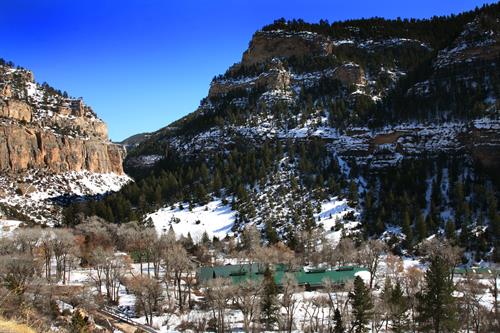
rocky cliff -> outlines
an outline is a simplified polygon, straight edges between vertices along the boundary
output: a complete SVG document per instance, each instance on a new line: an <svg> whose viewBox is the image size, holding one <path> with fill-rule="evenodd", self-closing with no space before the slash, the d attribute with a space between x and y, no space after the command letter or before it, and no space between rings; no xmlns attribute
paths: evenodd
<svg viewBox="0 0 500 333"><path fill-rule="evenodd" d="M90 175L100 175L109 174L125 178L122 167L124 152L122 146L111 143L108 138L106 124L80 99L71 98L46 84L37 84L31 71L21 68L16 68L2 61L0 65L0 174L3 187L2 200L8 204L17 195L27 196L25 183L34 181L33 175L46 178L63 176L59 181L38 186L32 185L29 192L33 193L58 188L57 196L73 195L77 192L68 185L77 185L63 180L65 175L80 173ZM90 195L97 194L90 190L82 190L78 194ZM26 209L20 205L21 211Z"/></svg>
<svg viewBox="0 0 500 333"><path fill-rule="evenodd" d="M208 94L195 112L152 135L131 156L128 162L135 165L145 161L158 161L161 157L164 144L189 152L211 149L234 142L236 137L243 137L256 143L272 138L304 140L315 137L326 140L332 151L339 156L376 167L392 165L405 157L412 157L422 153L461 152L473 157L488 167L500 167L499 127L499 80L497 67L499 56L499 15L496 9L481 13L469 13L447 21L449 31L437 40L430 38L431 20L419 24L372 21L367 29L365 21L340 23L331 26L278 22L255 33L240 61L212 81ZM139 156L142 149L149 156ZM155 152L150 146L162 147ZM400 23L409 27L396 28Z"/></svg>
<svg viewBox="0 0 500 333"><path fill-rule="evenodd" d="M123 173L121 164L123 152L121 147L110 143L108 139L106 126L82 100L65 97L49 87L35 84L32 72L22 69L16 69L5 65L0 67L0 170L5 173L15 173L22 172L32 169L44 169L56 173L86 170L98 173Z"/></svg>

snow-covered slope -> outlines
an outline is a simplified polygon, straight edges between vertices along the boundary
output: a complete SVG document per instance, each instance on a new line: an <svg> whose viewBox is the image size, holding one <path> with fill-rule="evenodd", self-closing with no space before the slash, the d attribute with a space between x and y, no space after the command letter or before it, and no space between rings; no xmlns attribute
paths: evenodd
<svg viewBox="0 0 500 333"><path fill-rule="evenodd" d="M62 223L61 206L76 200L83 200L88 197L93 197L107 194L118 190L132 179L125 175L120 175L111 173L103 174L86 171L74 172L67 172L60 174L49 174L41 175L36 171L26 173L26 174L19 178L17 182L13 182L10 177L0 176L0 185L4 192L0 202L12 208L26 216L33 222L50 225Z"/></svg>
<svg viewBox="0 0 500 333"><path fill-rule="evenodd" d="M203 234L206 233L210 239L215 236L219 239L223 239L227 236L238 236L238 229L235 224L238 215L238 211L233 210L230 203L224 204L221 199L216 198L206 204L190 207L189 202L177 203L168 207L164 207L152 213L146 215L145 220L152 222L156 230L159 235L166 233L172 228L177 236L182 236L186 237L189 234L195 242L201 240ZM324 229L328 238L335 244L340 240L342 234L347 235L354 233L359 226L359 221L353 220L358 214L355 209L348 206L347 200L335 197L330 200L325 200L320 203L320 211L313 214L314 218L317 222L317 226ZM259 217L251 221L261 228L264 226L259 223ZM352 217L347 217L348 214L352 214Z"/></svg>
<svg viewBox="0 0 500 333"><path fill-rule="evenodd" d="M156 229L158 234L167 233L171 226L176 234L186 236L190 234L194 241L199 241L205 231L210 238L215 237L222 239L227 235L232 233L232 228L234 224L236 212L232 210L230 204L223 204L219 198L201 206L196 206L189 209L189 203L179 203L169 207L165 207L153 213L147 215L146 220L151 219Z"/></svg>

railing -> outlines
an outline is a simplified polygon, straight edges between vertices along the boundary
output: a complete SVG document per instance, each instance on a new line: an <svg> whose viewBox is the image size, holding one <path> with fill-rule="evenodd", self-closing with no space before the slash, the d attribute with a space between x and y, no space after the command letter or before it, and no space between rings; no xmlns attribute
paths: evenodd
<svg viewBox="0 0 500 333"><path fill-rule="evenodd" d="M115 319L126 323L141 329L142 330L149 333L159 333L159 331L151 327L134 321L128 317L118 312L114 309L108 306L104 306L104 307L100 309L101 312Z"/></svg>

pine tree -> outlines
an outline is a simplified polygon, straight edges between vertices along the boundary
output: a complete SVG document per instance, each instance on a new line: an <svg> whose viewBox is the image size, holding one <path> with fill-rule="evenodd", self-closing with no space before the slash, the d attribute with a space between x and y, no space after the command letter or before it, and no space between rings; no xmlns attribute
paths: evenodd
<svg viewBox="0 0 500 333"><path fill-rule="evenodd" d="M408 324L408 317L407 313L408 307L408 302L406 298L403 294L403 291L399 282L399 280L391 290L388 302L390 314L390 319L392 323L392 328L394 332L399 333L405 332L407 328Z"/></svg>
<svg viewBox="0 0 500 333"><path fill-rule="evenodd" d="M266 220L265 225L265 234L269 244L275 244L279 241L279 237L277 232L273 225L272 221L270 220Z"/></svg>
<svg viewBox="0 0 500 333"><path fill-rule="evenodd" d="M404 214L401 228L404 235L406 236L404 241L403 244L406 248L410 249L412 247L413 239L413 233L412 231L410 218L407 210Z"/></svg>
<svg viewBox="0 0 500 333"><path fill-rule="evenodd" d="M416 230L418 237L418 241L421 241L427 237L428 233L424 218L422 214L419 214L419 215L416 222Z"/></svg>
<svg viewBox="0 0 500 333"><path fill-rule="evenodd" d="M263 281L264 285L263 292L261 300L261 320L264 324L267 330L272 330L273 326L278 320L278 312L279 310L277 298L278 290L277 286L275 282L273 273L269 267L266 267L264 274L264 279Z"/></svg>
<svg viewBox="0 0 500 333"><path fill-rule="evenodd" d="M385 230L385 225L383 221L379 216L376 220L375 225L376 233L378 234L382 234Z"/></svg>
<svg viewBox="0 0 500 333"><path fill-rule="evenodd" d="M220 196L220 190L222 187L222 180L220 174L221 173L217 170L214 175L212 183L212 190L215 194L216 196Z"/></svg>
<svg viewBox="0 0 500 333"><path fill-rule="evenodd" d="M449 220L446 224L445 229L445 235L446 237L450 242L455 240L456 236L455 223L454 225L453 221Z"/></svg>
<svg viewBox="0 0 500 333"><path fill-rule="evenodd" d="M372 315L372 311L374 306L368 289L365 285L362 279L357 275L354 281L354 291L349 295L350 297L353 310L352 310L354 319L352 323L353 328L355 333L361 333L368 332L368 328L367 326Z"/></svg>
<svg viewBox="0 0 500 333"><path fill-rule="evenodd" d="M207 232L205 230L202 235L201 241L201 245L202 244L206 246L209 246L211 242L210 238L209 237Z"/></svg>
<svg viewBox="0 0 500 333"><path fill-rule="evenodd" d="M194 242L190 233L189 231L183 243L184 248L189 252L193 252L192 251L194 247Z"/></svg>
<svg viewBox="0 0 500 333"><path fill-rule="evenodd" d="M450 272L452 268L449 265L440 255L433 255L428 269L425 276L425 285L422 291L417 295L418 299L418 319L421 324L422 331L432 331L436 333L455 331L459 326L457 319L457 309L453 295L454 287Z"/></svg>
<svg viewBox="0 0 500 333"><path fill-rule="evenodd" d="M358 189L356 184L353 179L350 184L349 190L349 194L348 199L354 204L356 204L358 200Z"/></svg>
<svg viewBox="0 0 500 333"><path fill-rule="evenodd" d="M335 324L333 331L333 333L344 333L345 331L344 325L342 319L341 314L338 308L336 308L334 312L334 316L333 320Z"/></svg>

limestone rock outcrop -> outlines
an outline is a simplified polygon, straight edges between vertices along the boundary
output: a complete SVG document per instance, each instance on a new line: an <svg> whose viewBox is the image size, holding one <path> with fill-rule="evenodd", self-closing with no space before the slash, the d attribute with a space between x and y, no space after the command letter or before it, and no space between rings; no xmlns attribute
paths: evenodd
<svg viewBox="0 0 500 333"><path fill-rule="evenodd" d="M326 37L310 32L305 31L296 33L292 33L283 31L259 31L253 37L248 49L243 55L242 63L245 65L251 65L263 62L271 59L275 57L285 57L311 55L327 55L332 52L333 46L331 42Z"/></svg>
<svg viewBox="0 0 500 333"><path fill-rule="evenodd" d="M123 174L122 161L124 153L123 148L110 142L108 137L106 124L80 99L69 98L66 94L54 89L46 84L40 85L34 82L33 74L27 70L3 64L0 68L0 171L4 174L19 174L32 169L41 169L54 173L61 173L71 171L88 171L98 173L110 173Z"/></svg>

